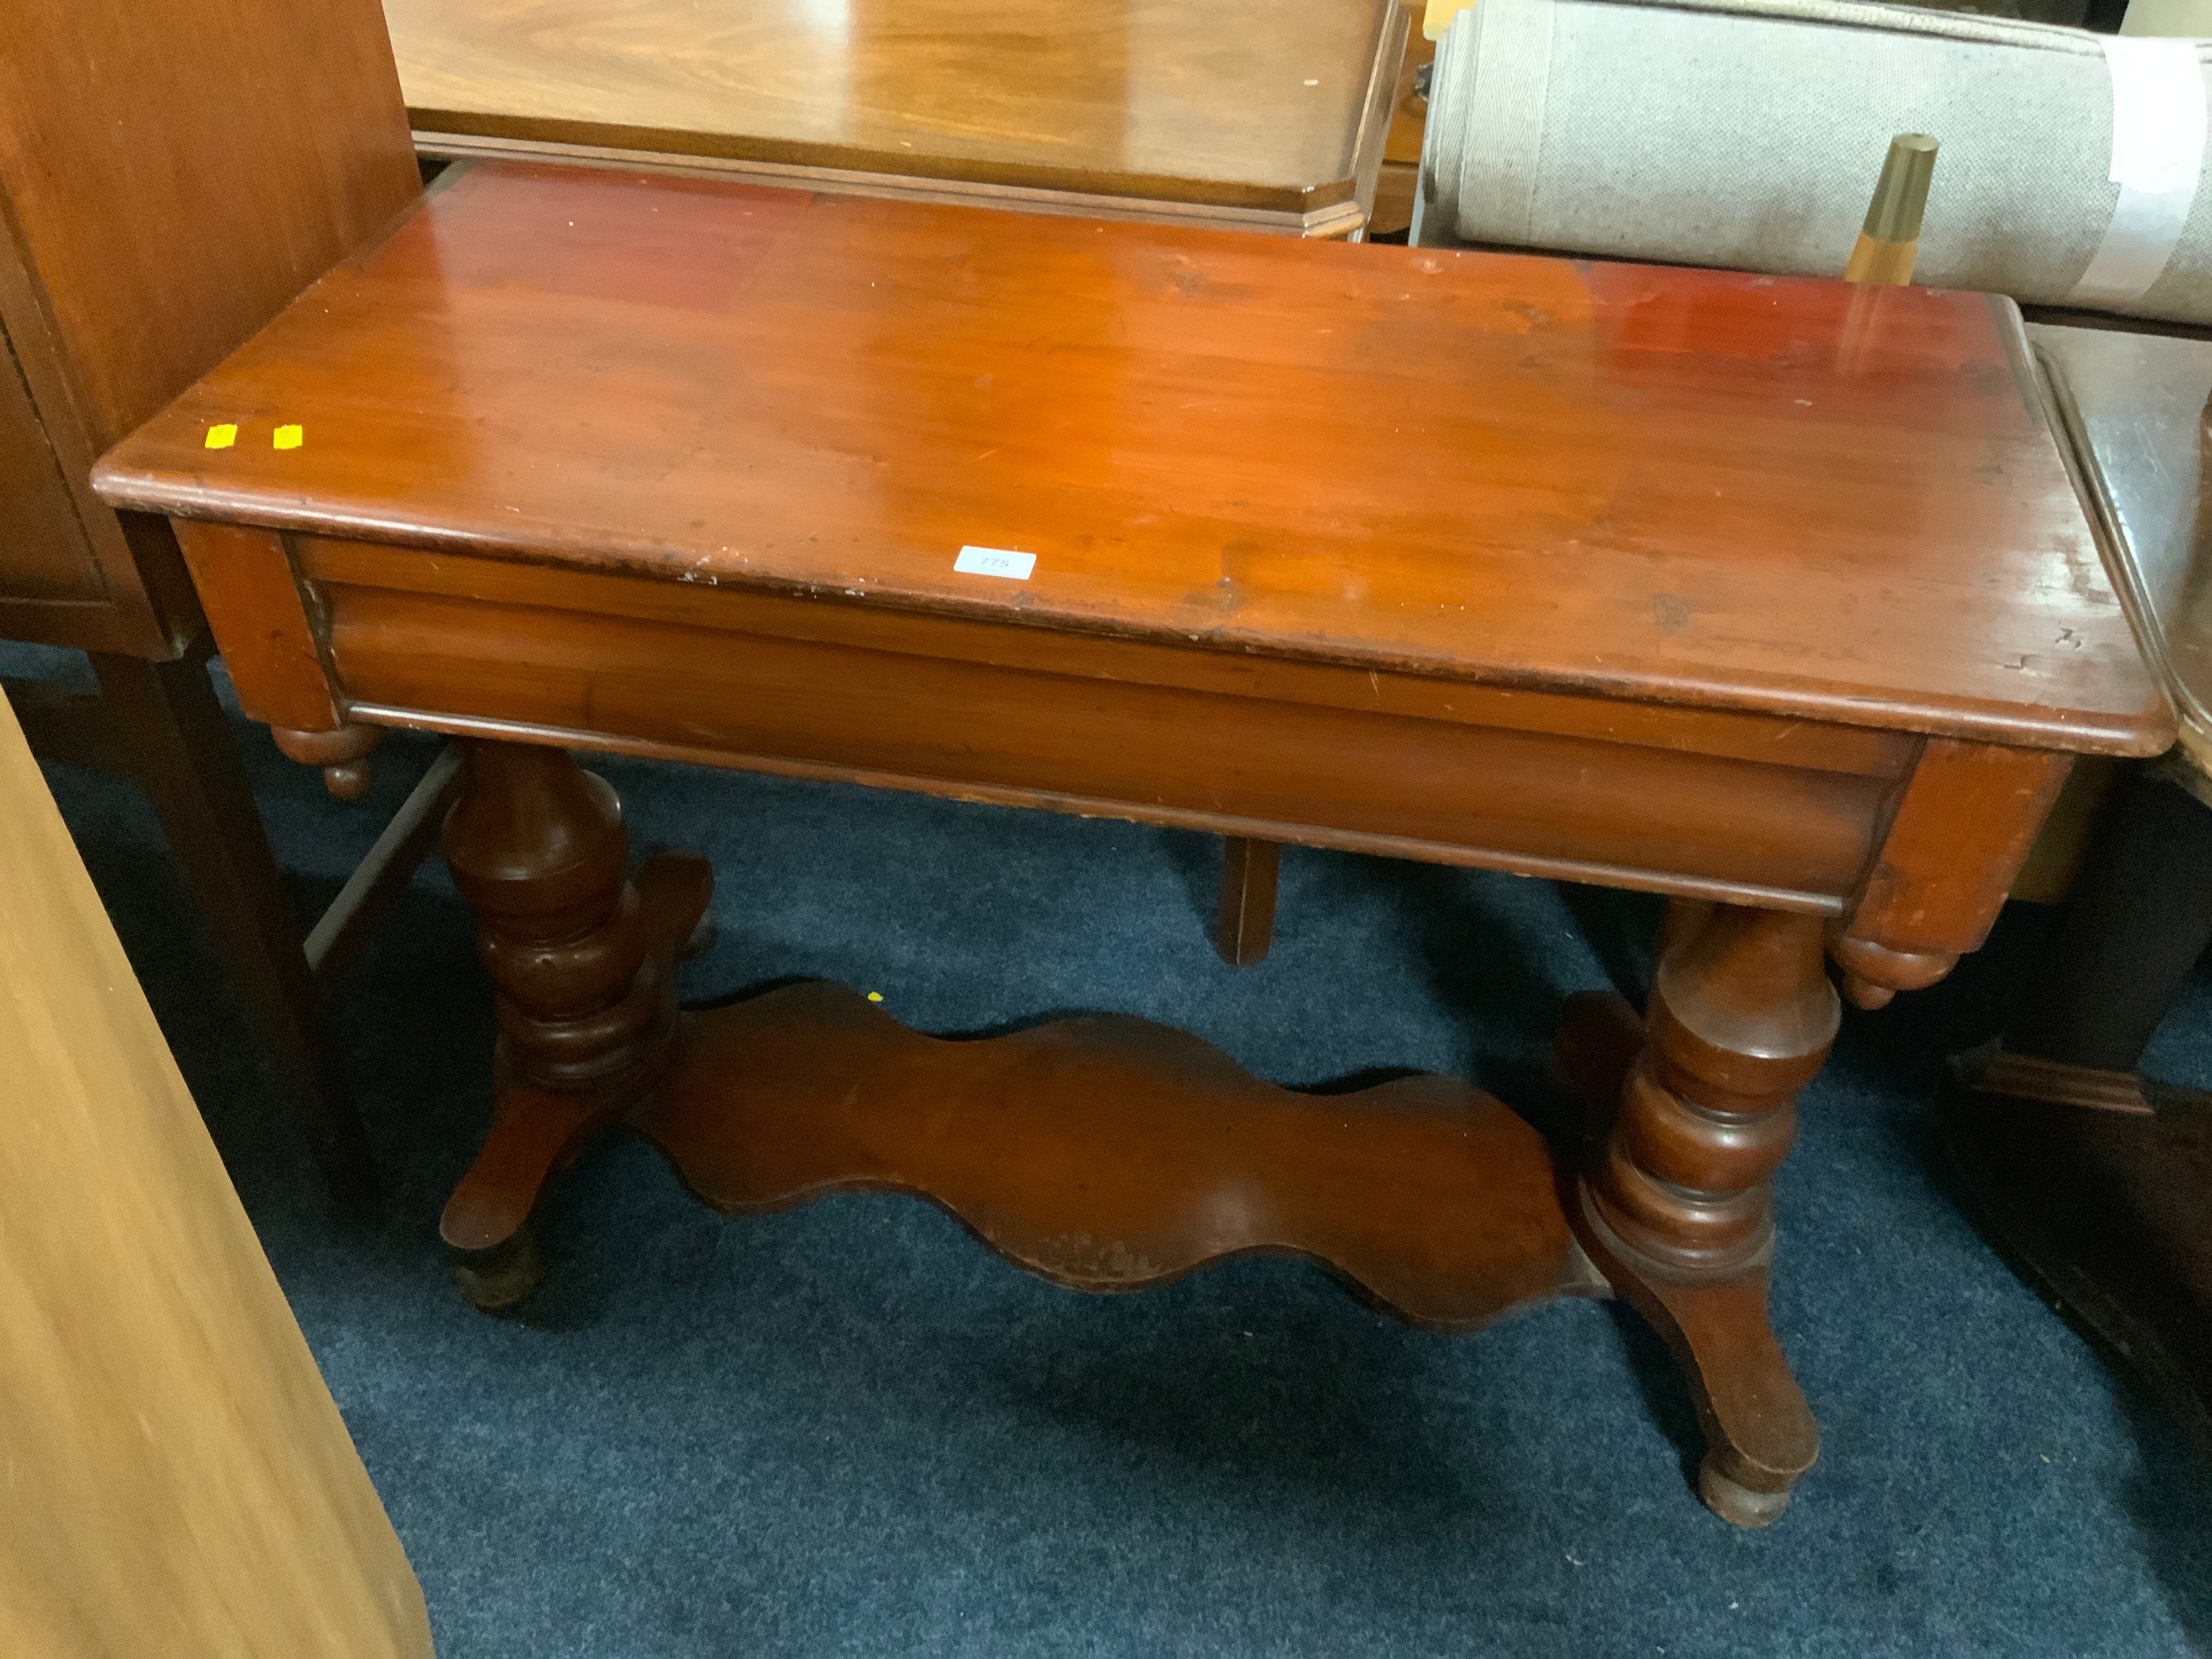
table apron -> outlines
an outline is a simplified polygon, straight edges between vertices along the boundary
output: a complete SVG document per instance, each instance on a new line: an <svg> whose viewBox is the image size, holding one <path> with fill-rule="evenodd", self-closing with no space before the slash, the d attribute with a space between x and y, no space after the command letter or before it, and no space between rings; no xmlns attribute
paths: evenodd
<svg viewBox="0 0 2212 1659"><path fill-rule="evenodd" d="M755 634L602 612L588 614L325 580L315 584L331 670L352 719L656 756L1367 852L1832 913L1841 911L1864 875L1904 769L1886 764L1877 775L1611 739L968 660L826 639ZM1365 676L1386 702L1386 676Z"/></svg>

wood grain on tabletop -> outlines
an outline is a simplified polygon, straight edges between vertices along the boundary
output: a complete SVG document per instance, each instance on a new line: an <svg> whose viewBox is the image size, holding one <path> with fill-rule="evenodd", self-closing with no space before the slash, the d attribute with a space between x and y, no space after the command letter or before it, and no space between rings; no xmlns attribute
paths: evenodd
<svg viewBox="0 0 2212 1659"><path fill-rule="evenodd" d="M431 1659L425 1604L405 1557L5 700L0 702L0 1106L10 1129L0 1147L0 1454L7 1471L7 1501L0 1505L0 1649L14 1659L80 1659L91 1655L316 1655L335 1659Z"/></svg>
<svg viewBox="0 0 2212 1659"><path fill-rule="evenodd" d="M102 465L104 494L152 511L603 566L1468 680L1571 689L2087 751L2156 749L2170 734L2026 373L2009 303L1980 296L1513 256L1283 243L1217 233L1005 218L985 211L820 198L695 180L486 166L428 201L385 246L341 268ZM965 544L1033 552L1027 582L956 573ZM202 447L215 421L242 423L234 449ZM275 422L303 424L303 448L273 449Z"/></svg>
<svg viewBox="0 0 2212 1659"><path fill-rule="evenodd" d="M1263 10L1144 0L1042 0L1018 8L993 0L848 0L829 6L796 0L385 0L407 103L418 128L1202 201L1231 205L1307 207L1350 197L1356 140L1389 0L1296 0Z"/></svg>

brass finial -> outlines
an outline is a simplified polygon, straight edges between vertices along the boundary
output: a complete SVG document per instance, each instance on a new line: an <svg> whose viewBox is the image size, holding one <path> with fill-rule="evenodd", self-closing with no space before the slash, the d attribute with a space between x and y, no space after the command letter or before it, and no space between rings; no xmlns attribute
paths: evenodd
<svg viewBox="0 0 2212 1659"><path fill-rule="evenodd" d="M1878 241L1900 243L1916 242L1919 236L1939 141L1925 134L1902 134L1893 138L1863 225L1863 234Z"/></svg>

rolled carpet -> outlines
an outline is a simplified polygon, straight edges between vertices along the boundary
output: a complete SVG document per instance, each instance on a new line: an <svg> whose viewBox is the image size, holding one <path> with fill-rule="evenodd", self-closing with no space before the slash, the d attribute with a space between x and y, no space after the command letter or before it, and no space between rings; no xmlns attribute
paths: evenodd
<svg viewBox="0 0 2212 1659"><path fill-rule="evenodd" d="M2212 324L2212 188L2200 189L2212 42L2120 40L2055 26L1844 0L1486 0L1455 18L1438 50L1423 165L1423 220L1453 240L1779 273L1834 275L1845 265L1892 135L1916 130L1941 140L1915 279L1932 285L2004 292L2022 300Z"/></svg>

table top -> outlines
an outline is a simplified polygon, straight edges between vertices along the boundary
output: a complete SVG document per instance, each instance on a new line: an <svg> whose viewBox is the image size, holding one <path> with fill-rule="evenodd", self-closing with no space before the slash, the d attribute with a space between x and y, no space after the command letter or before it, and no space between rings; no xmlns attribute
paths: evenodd
<svg viewBox="0 0 2212 1659"><path fill-rule="evenodd" d="M388 242L336 271L99 466L95 482L111 501L148 511L1064 629L1409 672L2095 752L2153 753L2171 740L2171 717L2146 672L2032 384L2016 311L1987 296L1513 256L1318 243L800 194L663 176L484 165L427 200ZM965 546L1033 554L1025 580L957 571Z"/></svg>
<svg viewBox="0 0 2212 1659"><path fill-rule="evenodd" d="M2086 326L2034 325L2030 336L2052 369L2069 421L2076 423L2122 559L2122 583L2136 598L2149 658L2166 671L2170 693L2200 730L2212 731L2212 499L2206 454L2212 446L2212 342Z"/></svg>
<svg viewBox="0 0 2212 1659"><path fill-rule="evenodd" d="M1352 198L1356 143L1393 0L1287 0L1263 12L1164 0L1039 0L1017 9L995 0L385 0L405 99L419 130L778 162L1242 207L1310 209Z"/></svg>

